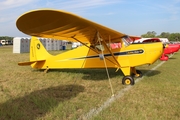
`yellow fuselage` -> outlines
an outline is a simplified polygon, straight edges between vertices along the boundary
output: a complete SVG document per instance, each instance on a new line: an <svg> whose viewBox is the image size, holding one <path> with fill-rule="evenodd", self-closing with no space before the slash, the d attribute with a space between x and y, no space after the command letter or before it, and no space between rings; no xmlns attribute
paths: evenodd
<svg viewBox="0 0 180 120"><path fill-rule="evenodd" d="M46 69L48 68L52 69L69 68L104 68L105 66L104 60L100 59L99 54L95 52L89 48L85 46L82 46L75 49L73 49L55 56L50 55L46 55L46 60L37 62L31 65L33 68L42 69ZM132 44L126 47L124 47L117 49L111 50L115 57L119 63L121 68L128 67L133 67L145 64L151 64L155 62L161 55L163 51L163 47L161 42L157 42L157 43L136 44ZM105 49L103 52L104 54L106 64L108 68L117 68L119 67L115 64L114 59L110 53ZM45 55L45 53L41 53L41 55ZM33 54L31 50L31 55ZM38 52L38 51L39 50L35 51Z"/></svg>

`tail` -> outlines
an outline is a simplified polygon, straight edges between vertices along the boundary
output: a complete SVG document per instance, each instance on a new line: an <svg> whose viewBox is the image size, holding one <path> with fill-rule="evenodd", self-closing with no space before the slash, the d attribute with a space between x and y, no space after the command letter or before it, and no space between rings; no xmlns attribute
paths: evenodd
<svg viewBox="0 0 180 120"><path fill-rule="evenodd" d="M30 49L30 61L39 61L46 60L47 57L51 56L44 47L43 45L38 38L34 37L31 38Z"/></svg>
<svg viewBox="0 0 180 120"><path fill-rule="evenodd" d="M21 66L32 65L33 63L40 62L44 62L46 59L47 58L50 56L53 56L51 55L50 55L44 47L43 45L37 37L33 37L31 38L30 47L30 61L28 62L20 62L17 64Z"/></svg>

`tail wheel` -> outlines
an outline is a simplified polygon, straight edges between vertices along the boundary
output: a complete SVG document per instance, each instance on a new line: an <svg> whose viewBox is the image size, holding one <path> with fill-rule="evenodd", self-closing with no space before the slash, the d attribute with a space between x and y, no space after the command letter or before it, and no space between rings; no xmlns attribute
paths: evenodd
<svg viewBox="0 0 180 120"><path fill-rule="evenodd" d="M134 85L135 83L134 79L130 76L125 76L124 78L123 76L122 83L124 85Z"/></svg>

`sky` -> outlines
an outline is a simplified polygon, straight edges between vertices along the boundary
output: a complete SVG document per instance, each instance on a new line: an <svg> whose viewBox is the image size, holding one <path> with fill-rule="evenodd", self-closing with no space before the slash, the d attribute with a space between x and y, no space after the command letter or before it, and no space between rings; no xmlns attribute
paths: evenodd
<svg viewBox="0 0 180 120"><path fill-rule="evenodd" d="M16 21L18 17L27 12L32 10L41 9L47 9L45 8L51 9L64 10L72 13L92 21L110 28L119 32L124 33L128 35L141 36L139 35L145 34L149 31L155 31L159 36L163 32L176 33L180 33L180 0L0 0L0 36L20 37L24 37L28 36L19 31L16 26Z"/></svg>

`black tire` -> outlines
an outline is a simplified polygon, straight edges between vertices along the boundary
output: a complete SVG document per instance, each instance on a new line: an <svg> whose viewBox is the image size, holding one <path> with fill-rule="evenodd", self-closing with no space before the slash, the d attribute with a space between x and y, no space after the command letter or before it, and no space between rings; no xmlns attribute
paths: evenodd
<svg viewBox="0 0 180 120"><path fill-rule="evenodd" d="M135 83L134 79L132 78L134 77L129 76L125 76L124 78L123 76L122 83L124 85L134 85Z"/></svg>

